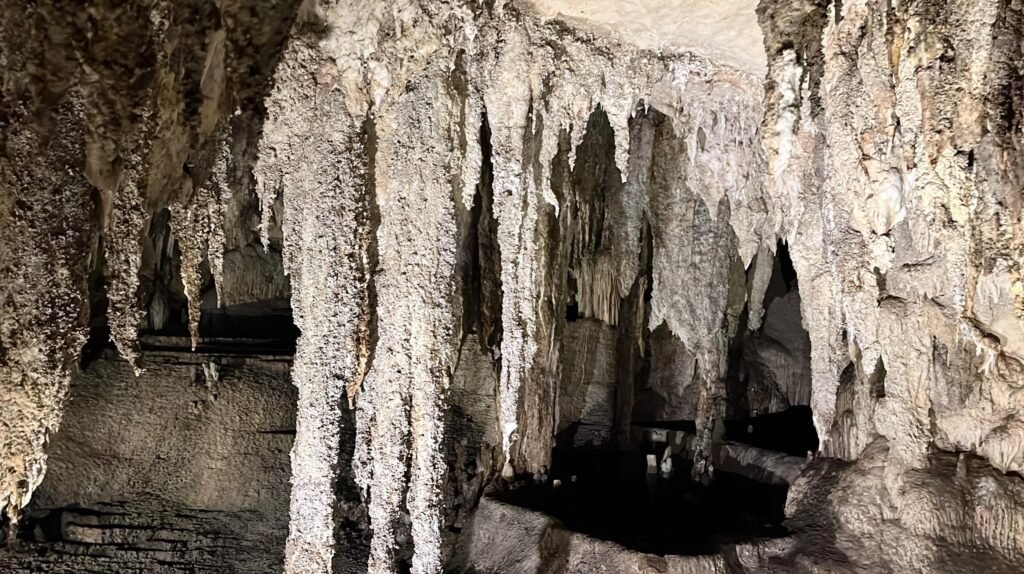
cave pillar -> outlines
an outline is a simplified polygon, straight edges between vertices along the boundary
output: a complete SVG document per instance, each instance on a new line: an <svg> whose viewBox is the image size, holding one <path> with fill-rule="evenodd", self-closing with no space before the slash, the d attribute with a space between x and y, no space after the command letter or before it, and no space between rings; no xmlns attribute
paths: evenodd
<svg viewBox="0 0 1024 574"><path fill-rule="evenodd" d="M315 41L294 36L277 70L275 87L267 100L267 118L254 173L266 218L278 193L283 198L284 266L290 277L293 315L300 334L292 369L292 380L298 389L296 435L291 454L292 480L289 533L285 555L285 571L289 574L323 574L331 571L335 556L336 494L339 460L343 400L359 386L366 368L368 337L367 251L369 240L366 140L361 120L351 114L342 93L333 88L338 70Z"/></svg>
<svg viewBox="0 0 1024 574"><path fill-rule="evenodd" d="M456 95L450 83L447 63L438 57L375 114L377 145L373 177L379 224L375 234L378 263L374 277L377 340L369 373L357 403L357 479L367 494L373 536L368 573L389 574L396 571L394 551L404 497L411 524L413 546L412 573L435 574L441 572L441 490L447 469L444 458L444 419L455 351L453 341L457 246L455 203L462 191L453 183L452 164L459 127Z"/></svg>

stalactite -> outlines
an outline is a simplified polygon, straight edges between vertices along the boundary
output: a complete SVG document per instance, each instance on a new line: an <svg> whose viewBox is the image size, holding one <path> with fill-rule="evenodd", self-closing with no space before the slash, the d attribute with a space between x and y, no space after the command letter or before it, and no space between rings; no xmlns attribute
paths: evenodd
<svg viewBox="0 0 1024 574"><path fill-rule="evenodd" d="M733 282L742 280L733 277L733 261L739 257L737 234L733 227L730 196L723 193L713 209L707 202L713 198L702 195L713 190L697 187L705 173L701 153L713 146L712 138L720 135L709 129L704 143L684 137L691 131L686 127L674 125L688 118L669 119L662 116L656 124L653 165L647 200L653 244L651 305L649 326L652 330L664 323L696 362L696 378L700 391L695 415L698 439L694 454L693 477L699 479L712 473L710 450L715 429L724 415L724 382L728 348L728 331L735 328L733 314L739 314L731 297ZM700 149L690 150L696 144Z"/></svg>
<svg viewBox="0 0 1024 574"><path fill-rule="evenodd" d="M551 466L551 451L557 426L559 394L562 367L563 337L566 322L565 305L568 290L567 279L571 255L571 229L575 215L569 207L569 181L564 172L569 166L564 163L564 147L568 139L553 117L544 113L543 108L534 110L526 139L526 156L531 159L533 177L543 188L537 190L544 199L538 206L538 216L534 239L536 246L536 301L533 338L536 342L536 351L531 368L521 382L518 421L519 432L512 456L513 467L519 472L531 472L542 477ZM545 147L551 139L562 142L553 152ZM558 187L554 185L556 175L560 178Z"/></svg>
<svg viewBox="0 0 1024 574"><path fill-rule="evenodd" d="M199 189L195 194L188 206L172 205L170 209L172 214L171 225L181 253L181 274L188 303L188 327L193 352L198 345L200 337L199 326L202 284L201 264L205 255L207 239L207 230L210 226L209 204L212 200L205 190Z"/></svg>
<svg viewBox="0 0 1024 574"><path fill-rule="evenodd" d="M232 197L229 174L229 169L231 164L230 141L225 139L215 138L218 151L212 169L209 181L202 188L208 191L210 204L208 204L209 220L206 255L214 283L218 304L223 306L224 266L224 252L227 241L225 232L226 216Z"/></svg>
<svg viewBox="0 0 1024 574"><path fill-rule="evenodd" d="M757 254L751 265L747 290L748 308L748 330L755 331L761 328L764 312L764 299L771 277L775 261L775 254L770 246L763 245L758 248Z"/></svg>
<svg viewBox="0 0 1024 574"><path fill-rule="evenodd" d="M945 283L943 295L928 293L927 283L920 284L904 309L894 305L880 305L879 337L887 373L886 395L875 421L879 432L891 440L893 462L919 468L924 463L934 420L933 401L921 399L927 387L916 373L932 369L931 342L925 334L932 331L927 326L946 322L918 299L929 295L960 317L959 331L975 331L968 317L976 318L974 290L979 284L979 272L1008 254L1009 242L989 236L996 218L984 215L984 206L1002 194L998 185L985 189L983 184L997 180L998 168L981 178L969 158L978 155L981 131L977 126L985 110L986 91L982 77L994 77L983 54L990 52L993 35L991 16L997 9L994 2L951 7L940 14L936 6L909 6L888 12L884 28L872 25L870 36L887 48L893 83L893 115L896 126L892 144L899 156L898 169L886 183L886 195L878 192L867 202L866 209L877 215L887 204L878 204L886 198L904 208L897 223L907 219L906 207L922 209L933 223L945 219L946 225L927 225L943 251ZM986 256L979 257L971 253L975 241L986 244ZM963 436L957 424L943 422L942 429ZM920 26L944 37L941 48ZM977 349L988 337L983 331L980 337L968 337ZM916 231L922 224L916 217L904 225ZM897 241L895 262L901 263L901 244ZM863 14L853 9L851 23ZM877 264L879 272L890 274L890 269ZM918 349L919 353L903 353L903 349ZM959 93L948 91L954 85ZM989 428L1000 426L994 420ZM870 3L862 9L874 9Z"/></svg>
<svg viewBox="0 0 1024 574"><path fill-rule="evenodd" d="M865 369L869 375L881 353L876 333L878 329L877 290L868 265L862 264L862 258L868 259L884 273L889 269L889 262L871 255L888 255L881 236L895 224L900 209L896 204L878 207L889 215L864 210L864 204L878 200L885 202L891 189L889 183L894 172L898 177L897 154L893 148L894 118L892 111L893 102L888 55L877 34L871 33L864 39L865 58L880 64L863 74L857 74L855 62L839 54L844 38L865 28L881 29L881 14L870 14L867 6L858 1L844 5L844 17L838 25L826 28L824 43L825 68L823 82L829 89L829 98L824 110L828 144L825 154L825 162L844 176L824 179L824 193L836 203L836 209L863 238L849 237L844 248L850 256L835 260L836 271L839 276L847 336L861 351ZM812 407L821 422L820 433L824 434L832 424L839 372L834 372L829 380L821 380L813 391ZM840 121L844 117L856 117L864 128L855 128ZM844 173L838 166L858 165L860 169ZM890 199L901 203L903 198L898 195Z"/></svg>
<svg viewBox="0 0 1024 574"><path fill-rule="evenodd" d="M404 494L412 527L413 546L412 573L431 574L441 572L440 494L445 465L442 452L444 407L453 364L451 296L453 292L456 254L455 219L449 164L454 144L449 128L455 102L447 84L445 65L438 61L408 83L397 101L377 114L378 150L374 177L381 220L378 231L379 269L375 278L379 327L376 357L358 404L359 440L368 462L360 467L359 481L369 493L369 510L374 533L368 572L386 574L394 572L395 527ZM404 486L407 471L409 478L407 494Z"/></svg>
<svg viewBox="0 0 1024 574"><path fill-rule="evenodd" d="M520 386L532 367L537 345L535 338L536 268L536 245L534 241L539 201L524 147L527 130L532 128L530 109L533 102L531 87L521 76L523 62L529 62L528 46L523 35L513 35L484 89L483 95L491 130L494 200L493 207L501 256L502 311L501 372L499 381L500 413L499 417L506 462L510 457L512 444L516 439ZM512 473L510 463L504 473Z"/></svg>
<svg viewBox="0 0 1024 574"><path fill-rule="evenodd" d="M231 200L230 182L228 176L231 159L231 136L230 123L220 117L227 93L225 82L225 30L216 30L192 39L192 44L206 47L202 73L198 75L198 89L202 97L195 117L189 117L188 121L194 145L199 148L189 174L191 178L183 186L192 193L171 204L172 217L171 226L180 248L182 281L188 302L188 325L193 351L197 347L200 337L199 327L201 318L202 280L201 264L206 259L214 282L218 305L222 304L223 276L223 256L226 240L224 228L226 213ZM204 22L210 18L193 17L194 21Z"/></svg>
<svg viewBox="0 0 1024 574"><path fill-rule="evenodd" d="M473 210L475 190L481 180L481 171L483 167L483 153L480 138L480 131L483 113L482 96L475 87L468 87L469 92L466 96L463 112L465 147L462 151L461 159L462 167L460 177L462 185L461 201L467 210Z"/></svg>
<svg viewBox="0 0 1024 574"><path fill-rule="evenodd" d="M552 390L550 362L558 353L548 342L555 319L542 300L545 290L562 281L553 277L545 279L540 269L549 237L539 223L547 209L554 210L554 217L560 217L561 201L551 189L551 161L557 151L560 130L567 130L573 143L569 148L570 161L599 90L594 86L604 77L600 64L605 62L591 54L581 54L576 59L566 56L565 61L582 68L576 71L588 81L575 86L555 71L558 65L549 47L532 44L530 24L500 29L500 35L507 39L496 62L479 63L473 76L482 90L492 136L494 208L501 257L502 315L501 372L499 387L501 426L508 473L519 471L536 471L547 464L550 438L546 436L553 425L555 407L547 403L540 409L519 404L524 384L544 397ZM515 447L520 414L538 422L526 443ZM543 355L535 369L538 349Z"/></svg>
<svg viewBox="0 0 1024 574"><path fill-rule="evenodd" d="M143 151L127 162L122 182L113 193L109 224L104 231L104 245L108 279L107 284L108 314L112 338L121 356L140 369L137 331L146 314L139 302L139 285L138 274L141 263L141 239L147 228L149 218L145 208L143 197L146 179L142 156L149 155ZM147 134L138 140L140 144L151 136Z"/></svg>
<svg viewBox="0 0 1024 574"><path fill-rule="evenodd" d="M267 101L267 116L255 176L259 189L280 186L284 203L285 266L291 280L293 317L301 332L292 369L292 381L298 387L297 430L292 452L292 485L290 530L286 547L285 572L296 574L329 572L335 556L335 503L342 402L347 388L358 386L367 364L367 270L364 257L368 241L368 214L366 204L366 155L360 121L350 116L343 96L331 87L333 67L327 64L316 46L300 36L293 39L278 68L276 86Z"/></svg>
<svg viewBox="0 0 1024 574"><path fill-rule="evenodd" d="M597 255L592 257L581 260L576 270L577 276L577 299L579 303L579 309L582 316L595 318L613 326L618 324L620 298L617 287L619 275L613 267L609 256Z"/></svg>
<svg viewBox="0 0 1024 574"><path fill-rule="evenodd" d="M508 40L496 62L489 62L478 75L485 88L484 99L493 130L495 178L495 212L498 218L502 260L503 318L501 394L502 408L501 422L506 450L517 440L515 411L534 420L548 420L537 408L518 405L524 383L542 394L547 370L533 367L537 351L550 335L538 285L539 252L531 240L542 246L549 240L535 224L547 207L557 211L564 207L551 189L550 160L557 148L558 132L564 129L569 135L568 161L572 164L586 133L587 120L596 107L607 110L612 139L612 161L617 169L618 186L614 194L614 222L624 224L604 230L611 236L611 254L580 264L600 273L582 289L588 309L614 323L620 298L627 296L638 271L639 242L643 195L634 183L629 194L622 192L621 178L630 160L629 122L638 102L653 91L673 91L667 84L655 90L655 80L665 76L661 64L634 52L620 60L607 58L582 44L567 42L564 55L530 43L535 30L529 25L503 31ZM520 465L505 471L536 471L546 464L548 448L534 439ZM514 91L491 86L516 86ZM533 46L528 56L523 46ZM707 63L697 63L702 72Z"/></svg>
<svg viewBox="0 0 1024 574"><path fill-rule="evenodd" d="M144 316L139 298L145 288L139 281L143 237L152 214L179 192L189 132L206 125L192 114L196 96L217 100L220 94L208 84L221 70L194 57L197 45L216 52L216 41L206 44L205 34L217 18L212 3L131 3L99 1L82 10L50 3L4 6L0 58L16 83L4 85L4 160L16 158L29 169L16 180L5 178L0 202L18 198L9 226L3 211L4 229L21 236L35 249L29 260L20 250L5 251L4 260L16 266L20 277L6 281L8 285L34 286L35 309L46 309L45 318L26 309L21 287L0 294L5 304L0 350L2 369L14 369L2 378L26 392L2 393L3 424L9 429L0 444L31 446L33 451L10 456L22 470L0 472L0 497L8 503L7 480L14 479L12 513L16 512L40 482L45 464L44 445L57 427L74 360L85 339L81 329L87 310L81 291L101 233L110 333L122 356L139 368L137 329ZM28 116L7 106L35 105ZM22 430L18 421L33 421L34 430ZM30 145L23 128L41 139ZM38 263L46 267L45 276L35 277ZM216 120L203 106L202 121ZM30 318L37 324L30 329L20 323ZM15 367L31 358L32 367Z"/></svg>
<svg viewBox="0 0 1024 574"><path fill-rule="evenodd" d="M729 336L736 329L742 304L742 275L736 271L750 262L760 245L775 238L762 209L764 160L756 134L760 107L755 100L759 94L735 89L734 85L720 79L707 79L701 62L673 62L668 76L654 86L651 101L663 114L651 134L651 157L642 159L651 166L643 206L650 220L653 245L650 330L665 324L686 352L687 372L694 372L699 391L694 411L699 436L694 451L693 478L703 480L712 474L711 446L724 416L725 381ZM645 145L642 131L636 145Z"/></svg>
<svg viewBox="0 0 1024 574"><path fill-rule="evenodd" d="M2 139L4 153L0 158L0 512L6 511L12 533L16 531L19 515L43 479L46 468L46 447L50 436L58 430L77 355L85 340L88 305L86 281L95 234L89 185L84 178L85 121L81 94L76 90L65 95L55 94L64 101L45 103L53 109L8 108L6 100L0 110L7 121ZM52 125L39 127L31 124L42 110L51 115ZM50 53L64 57L58 47Z"/></svg>
<svg viewBox="0 0 1024 574"><path fill-rule="evenodd" d="M828 431L832 423L840 373L847 363L848 348L842 339L843 328L842 309L834 265L835 259L830 249L834 229L831 215L824 210L824 192L819 192L825 175L821 170L824 134L819 126L823 124L819 89L823 76L822 31L828 18L823 1L809 0L783 6L769 1L762 2L758 10L769 60L769 70L765 94L764 143L768 158L767 194L773 205L771 220L773 232L787 241L801 285L801 314L812 341L811 358L813 377L811 406L822 452L829 453Z"/></svg>
<svg viewBox="0 0 1024 574"><path fill-rule="evenodd" d="M726 285L712 283L706 279L716 275L716 271L724 262L718 259L702 256L708 255L718 229L704 200L694 195L678 172L685 169L685 163L679 155L684 153L683 142L675 138L663 142L656 161L662 160L665 167L654 176L648 192L649 210L654 240L654 262L652 312L651 325L656 326L664 322L687 348L697 350L711 334L718 331L724 316L726 293ZM691 268L693 273L680 273L682 268Z"/></svg>
<svg viewBox="0 0 1024 574"><path fill-rule="evenodd" d="M227 176L230 159L230 151L226 133L222 133L210 143L209 158L204 158L204 166L197 166L196 170L205 180L193 179L192 184L194 191L183 206L182 202L172 202L170 209L172 214L171 225L181 253L181 273L188 304L188 324L193 351L197 347L200 336L199 329L203 283L201 266L204 260L208 262L210 271L213 277L219 303L221 296L223 273L223 254L225 242L224 224L225 214L230 197Z"/></svg>
<svg viewBox="0 0 1024 574"><path fill-rule="evenodd" d="M644 103L671 118L674 135L685 141L687 167L683 174L690 189L702 198L714 217L723 198L727 198L730 209L730 224L737 239L737 250L744 265L748 265L761 244L776 242L772 219L765 214L766 206L770 207L765 181L766 159L758 128L763 112L761 88L750 84L752 78L739 72L714 68L705 61L681 58L666 63L664 72L651 88L651 94Z"/></svg>
<svg viewBox="0 0 1024 574"><path fill-rule="evenodd" d="M623 296L620 285L624 282L632 283L639 259L638 251L640 231L636 224L643 205L643 189L635 185L629 187L628 191L636 195L626 196L627 188L622 182L624 178L615 163L615 155L620 147L619 140L628 139L628 134L615 131L610 122L610 118L603 109L597 109L588 119L586 132L577 150L577 161L573 171L573 194L570 208L573 212L574 232L567 240L572 242L572 272L576 280L576 297L582 316L596 318L611 325L617 325L620 302Z"/></svg>
<svg viewBox="0 0 1024 574"><path fill-rule="evenodd" d="M628 134L615 133L616 140L628 137L630 149L628 171L623 174L624 183L621 188L615 187L608 201L611 208L606 216L612 236L611 253L618 281L617 290L622 298L628 297L634 287L634 283L645 268L642 252L644 248L643 241L646 231L646 192L651 176L654 136L650 115L645 112L637 112Z"/></svg>

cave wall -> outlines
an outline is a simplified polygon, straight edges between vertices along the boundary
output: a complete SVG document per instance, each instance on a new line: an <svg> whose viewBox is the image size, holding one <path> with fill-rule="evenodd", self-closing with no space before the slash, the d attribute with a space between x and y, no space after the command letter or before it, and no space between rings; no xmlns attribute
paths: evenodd
<svg viewBox="0 0 1024 574"><path fill-rule="evenodd" d="M74 379L60 434L55 436L49 451L49 466L54 475L36 495L39 506L50 508L80 503L136 498L152 495L186 507L228 511L252 508L280 516L286 514L281 492L287 491L288 466L285 454L290 450L294 425L294 389L288 383L288 358L240 358L153 352L146 355L148 370L136 379L127 364L110 358L100 358Z"/></svg>
<svg viewBox="0 0 1024 574"><path fill-rule="evenodd" d="M26 521L27 553L5 554L0 563L6 572L58 571L99 572L187 572L199 567L214 571L268 572L282 569L283 547L288 528L289 453L294 435L295 388L289 383L289 357L245 357L177 352L146 352L143 357L144 373L136 378L131 364L109 353L96 359L73 379L60 431L53 437L48 449L48 475L34 494Z"/></svg>
<svg viewBox="0 0 1024 574"><path fill-rule="evenodd" d="M799 12L783 5L762 7L768 27L778 26L778 34L768 34L766 46L774 53L767 101L777 103L766 116L767 143L776 149L768 181L784 210L798 207L784 198L813 197L821 211L804 209L799 225L787 231L798 276L823 283L811 292L801 280L801 308L811 332L814 382L811 402L819 433L827 438L824 452L854 459L875 429L891 443L901 462L911 467L923 465L930 443L948 450L976 450L1005 472L1018 468L1017 455L1003 449L1015 423L1014 390L1020 364L1014 353L1017 327L994 327L995 322L1011 317L1015 239L1012 183L1016 174L1013 134L1004 130L1018 115L1003 94L1011 93L1017 72L997 45L1014 29L1016 9L996 3L941 7L912 3L889 9L862 2L833 7L807 3L796 25L784 26L782 14ZM843 432L834 433L836 394L841 373L852 360L861 383L847 391L858 394L878 368L884 368L885 380L873 417L864 415L872 408L858 408L860 421L843 421ZM965 389L995 389L1002 398L983 406ZM991 153L1003 158L997 163L983 163ZM820 31L822 46L796 35L817 38ZM954 399L949 385L961 386Z"/></svg>
<svg viewBox="0 0 1024 574"><path fill-rule="evenodd" d="M812 410L824 454L856 462L851 468L823 458L811 492L800 486L791 493L788 514L807 517L816 497L829 497L834 514L824 525L828 546L858 569L894 568L910 571L960 571L967 568L1001 569L1021 559L1014 541L994 533L1013 530L1021 460L1019 361L1015 353L1019 299L1010 295L1016 285L1019 152L1017 146L1019 64L1020 8L1010 3L763 2L760 8L770 65L764 129L769 161L768 185L779 209L789 216L782 228L800 281L801 310L812 343ZM887 537L882 524L901 525L901 536ZM946 499L971 501L938 512ZM999 516L979 516L983 508L1000 507ZM855 547L870 544L879 554L869 556ZM979 533L972 543L961 540L964 531ZM985 549L950 553L941 547ZM993 499L979 492L994 487Z"/></svg>

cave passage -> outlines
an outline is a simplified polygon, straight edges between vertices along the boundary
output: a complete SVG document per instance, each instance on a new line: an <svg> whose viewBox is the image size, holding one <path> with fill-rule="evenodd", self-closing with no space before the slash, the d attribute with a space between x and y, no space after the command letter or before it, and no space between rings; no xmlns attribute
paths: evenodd
<svg viewBox="0 0 1024 574"><path fill-rule="evenodd" d="M781 452L794 456L803 456L817 451L819 442L809 407L802 405L798 405L781 412L766 414L754 417L726 420L725 425L727 441L740 443L766 450Z"/></svg>
<svg viewBox="0 0 1024 574"><path fill-rule="evenodd" d="M631 371L634 385L644 398L634 407L627 440L620 440L613 446L580 442L589 430L576 423L559 434L549 475L505 493L502 501L545 513L561 521L568 529L641 552L663 555L702 555L719 553L724 546L787 535L784 509L789 485L806 463L808 453L818 452L818 441L809 405L810 381L810 342L800 314L799 280L785 244L780 242L768 263L771 271L765 290L763 313L752 326L747 308L731 341L720 421L716 423L710 448L714 470L707 482L696 482L689 477L698 440L698 423L692 417L700 383L693 369L680 368L694 357L679 346L675 337L662 328L643 359L644 367ZM695 380L681 380L680 371ZM570 303L569 320L577 309Z"/></svg>
<svg viewBox="0 0 1024 574"><path fill-rule="evenodd" d="M562 521L567 528L641 552L663 555L698 555L719 553L723 546L783 536L788 533L783 524L790 468L798 473L808 452L816 452L818 444L809 407L800 405L777 413L724 421L724 437L711 445L716 468L711 481L704 485L690 479L691 459L696 426L693 420L653 421L634 421L632 428L635 439L628 449L616 451L603 448L563 446L555 450L551 477L559 486L539 485L522 486L504 501L544 512Z"/></svg>
<svg viewBox="0 0 1024 574"><path fill-rule="evenodd" d="M716 473L714 482L704 485L689 480L689 463L683 456L671 455L673 470L670 476L648 470L648 453L660 459L665 449L649 444L646 452L617 452L606 449L555 449L551 479L560 483L557 487L546 484L525 485L502 496L502 501L545 513L561 521L568 529L640 552L661 555L715 555L725 546L761 539L785 536L788 532L782 525L787 486L762 483L731 473Z"/></svg>
<svg viewBox="0 0 1024 574"><path fill-rule="evenodd" d="M802 322L800 283L786 243L779 240L776 246L771 273L763 298L763 313L758 325L752 325L749 303L744 310L738 335L734 338L730 347L729 366L726 380L725 440L800 457L817 451L819 443L810 408L811 375L810 368L810 338Z"/></svg>

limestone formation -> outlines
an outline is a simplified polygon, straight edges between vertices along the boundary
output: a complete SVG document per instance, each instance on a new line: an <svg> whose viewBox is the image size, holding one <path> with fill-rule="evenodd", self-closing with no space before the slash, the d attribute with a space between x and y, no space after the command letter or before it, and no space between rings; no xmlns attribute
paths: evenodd
<svg viewBox="0 0 1024 574"><path fill-rule="evenodd" d="M490 572L1018 572L1024 565L1024 236L1022 232L1024 7L1010 0L646 0L638 2L535 0L92 0L81 5L0 0L0 512L0 570L15 572Z"/></svg>

